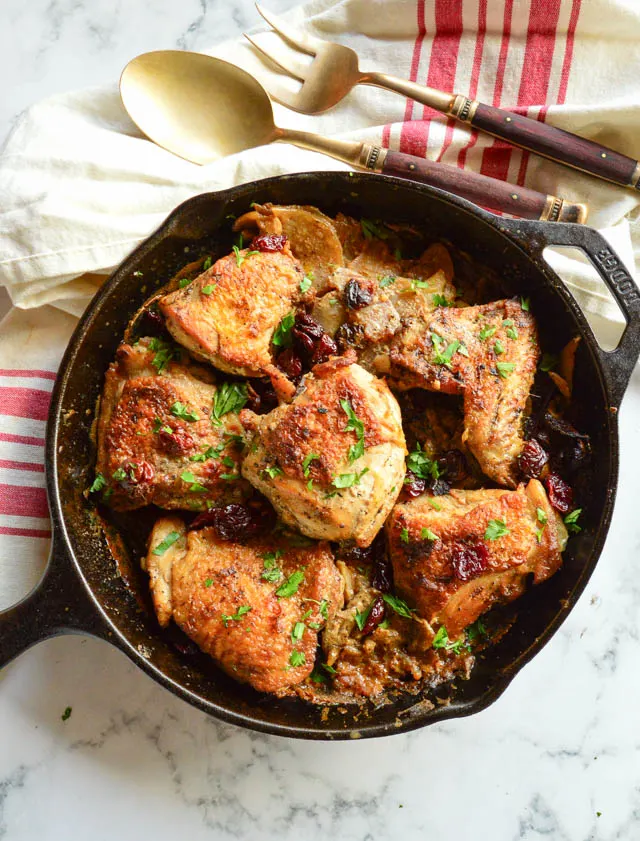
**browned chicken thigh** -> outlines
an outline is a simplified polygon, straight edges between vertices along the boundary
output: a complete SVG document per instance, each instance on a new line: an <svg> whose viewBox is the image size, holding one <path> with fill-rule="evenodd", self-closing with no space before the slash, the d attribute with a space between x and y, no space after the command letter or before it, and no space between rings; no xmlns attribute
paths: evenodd
<svg viewBox="0 0 640 841"><path fill-rule="evenodd" d="M260 691L279 694L304 680L313 670L319 631L343 604L342 583L327 543L317 543L306 547L294 546L285 537L254 539L244 544L221 540L213 527L184 533L184 525L176 518L163 518L157 522L150 538L148 555L143 564L150 575L150 585L160 624L167 624L170 618L230 675Z"/></svg>
<svg viewBox="0 0 640 841"><path fill-rule="evenodd" d="M248 377L271 376L276 386L286 378L273 364L272 342L275 331L302 295L300 288L304 275L301 265L292 256L288 246L285 242L281 251L240 250L222 258L186 286L159 299L159 307L166 320L167 328L174 338L197 358L207 361L222 371Z"/></svg>
<svg viewBox="0 0 640 841"><path fill-rule="evenodd" d="M523 594L529 574L537 584L553 575L560 567L568 533L562 521L551 506L540 482L533 480L514 491L497 489L453 490L447 495L432 497L423 495L409 502L395 506L385 526L396 587L430 624L445 626L450 638L455 638L481 615L496 604L510 601Z"/></svg>
<svg viewBox="0 0 640 841"><path fill-rule="evenodd" d="M258 418L244 411L241 418L255 429L242 469L244 477L267 497L284 521L310 537L333 540L353 539L361 546L369 545L382 525L401 489L405 471L405 444L398 404L385 383L345 357L316 366L303 380L294 401Z"/></svg>
<svg viewBox="0 0 640 841"><path fill-rule="evenodd" d="M441 307L426 320L417 319L394 338L389 355L391 365L389 375L396 384L403 387L420 387L443 393L464 395L464 430L463 441L474 456L484 473L499 484L514 487L517 481L516 460L524 445L523 432L524 413L535 374L539 353L535 321L530 313L523 310L519 302L503 300L484 305L460 308Z"/></svg>
<svg viewBox="0 0 640 841"><path fill-rule="evenodd" d="M202 509L215 503L241 500L251 490L239 474L244 431L235 413L229 411L213 425L210 419L218 391L211 371L187 361L188 357L170 343L157 339L145 338L133 345L124 344L119 347L115 360L107 372L98 421L98 456L96 468L107 486L102 498L117 510L135 509L152 503L164 508ZM182 354L186 362L177 361Z"/></svg>

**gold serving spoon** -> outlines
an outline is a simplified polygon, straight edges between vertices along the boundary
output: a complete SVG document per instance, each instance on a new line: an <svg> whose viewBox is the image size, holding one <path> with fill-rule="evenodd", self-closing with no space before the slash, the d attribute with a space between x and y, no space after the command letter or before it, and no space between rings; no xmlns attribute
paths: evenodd
<svg viewBox="0 0 640 841"><path fill-rule="evenodd" d="M225 61L198 53L168 50L145 53L135 58L125 68L120 79L120 91L123 103L131 118L146 136L165 149L191 162L206 164L241 151L275 142L283 142L326 154L357 168L415 180L449 191L485 207L522 217L561 221L585 222L587 210L585 206L467 171L412 156L395 153L368 143L342 140L275 126L270 97L258 81L245 71Z"/></svg>

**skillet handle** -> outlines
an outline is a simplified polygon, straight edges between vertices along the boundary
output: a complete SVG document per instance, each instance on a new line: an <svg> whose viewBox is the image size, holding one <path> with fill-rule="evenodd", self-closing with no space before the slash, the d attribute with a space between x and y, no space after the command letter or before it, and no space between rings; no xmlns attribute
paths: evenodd
<svg viewBox="0 0 640 841"><path fill-rule="evenodd" d="M42 579L22 601L0 613L0 669L36 643L58 635L70 633L83 633L106 638L106 626L74 569L58 536L54 534L50 556Z"/></svg>
<svg viewBox="0 0 640 841"><path fill-rule="evenodd" d="M553 224L504 219L500 221L521 240L526 241L528 250L542 258L542 251L548 246L569 246L578 248L585 253L610 291L624 314L626 325L616 350L606 351L598 346L597 351L601 360L611 407L619 407L640 354L640 291L621 260L600 233L593 229L581 225L557 223Z"/></svg>

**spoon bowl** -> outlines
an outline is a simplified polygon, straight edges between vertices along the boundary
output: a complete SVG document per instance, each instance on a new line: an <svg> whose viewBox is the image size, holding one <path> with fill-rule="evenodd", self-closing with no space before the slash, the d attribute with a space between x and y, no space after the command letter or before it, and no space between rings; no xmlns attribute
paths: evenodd
<svg viewBox="0 0 640 841"><path fill-rule="evenodd" d="M135 58L125 67L120 80L120 93L124 106L133 120L147 137L163 148L194 163L205 164L250 148L267 144L277 139L270 99L263 87L247 72L223 60L193 52L167 50L145 53Z"/></svg>

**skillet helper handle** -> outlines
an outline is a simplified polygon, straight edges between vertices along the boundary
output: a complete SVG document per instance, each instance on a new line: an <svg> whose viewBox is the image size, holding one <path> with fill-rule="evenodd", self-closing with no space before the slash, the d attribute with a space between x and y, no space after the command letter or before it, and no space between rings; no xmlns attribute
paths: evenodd
<svg viewBox="0 0 640 841"><path fill-rule="evenodd" d="M516 222L512 220L505 220L509 228L535 245L540 255L547 246L568 246L580 249L586 254L618 304L626 320L626 326L616 349L610 352L597 347L605 374L610 406L615 410L619 407L640 354L640 291L622 261L602 235L595 230L584 226L570 225L545 225L533 222Z"/></svg>
<svg viewBox="0 0 640 841"><path fill-rule="evenodd" d="M478 205L522 218L546 221L585 222L587 214L586 206L579 203L572 203L555 196L543 194L525 187L517 186L476 173L398 152L380 149L373 168L381 173L425 183L465 198Z"/></svg>
<svg viewBox="0 0 640 841"><path fill-rule="evenodd" d="M91 605L89 597L67 558L60 540L54 536L50 557L42 579L28 595L15 605L0 612L0 669L37 642L66 633L85 633L105 637L105 629L96 608Z"/></svg>
<svg viewBox="0 0 640 841"><path fill-rule="evenodd" d="M640 189L640 162L595 142L566 131L518 114L471 100L462 95L457 95L450 110L450 115L478 129L503 139L511 144L531 151L544 157L619 185Z"/></svg>

